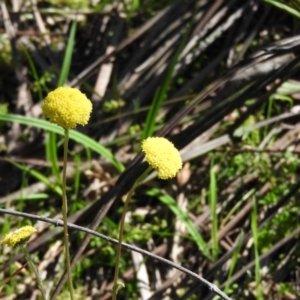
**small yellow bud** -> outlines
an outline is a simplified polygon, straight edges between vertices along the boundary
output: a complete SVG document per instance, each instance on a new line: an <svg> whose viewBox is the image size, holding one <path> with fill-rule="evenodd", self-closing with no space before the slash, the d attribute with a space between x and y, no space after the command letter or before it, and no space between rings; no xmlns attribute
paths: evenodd
<svg viewBox="0 0 300 300"><path fill-rule="evenodd" d="M90 100L82 93L77 89L69 87L59 87L53 91L48 94L42 106L43 112L50 122L55 123L65 129L70 129L75 128L77 124L86 125L90 117L92 109L92 104Z"/></svg>
<svg viewBox="0 0 300 300"><path fill-rule="evenodd" d="M179 152L171 142L166 139L162 137L149 137L142 142L142 150L145 154L145 158L149 165L156 170L160 179L169 179L175 177L178 172L182 167L182 160L180 156Z"/></svg>
<svg viewBox="0 0 300 300"><path fill-rule="evenodd" d="M27 243L27 242L32 235L34 233L37 231L34 227L30 226L24 226L20 228L5 235L4 239L2 240L0 244L3 245L7 245L11 247L13 247Z"/></svg>

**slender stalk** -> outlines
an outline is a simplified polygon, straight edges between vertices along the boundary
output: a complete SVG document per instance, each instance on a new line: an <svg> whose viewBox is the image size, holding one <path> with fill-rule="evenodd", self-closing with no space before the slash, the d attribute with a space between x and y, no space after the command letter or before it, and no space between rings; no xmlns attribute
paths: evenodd
<svg viewBox="0 0 300 300"><path fill-rule="evenodd" d="M69 130L65 128L64 154L63 159L63 168L62 189L62 211L64 227L64 236L65 258L66 264L68 279L68 283L70 296L71 300L74 300L73 284L72 279L71 269L70 262L69 241L68 229L67 222L67 214L68 208L66 192L66 181L67 159L68 146L69 136Z"/></svg>
<svg viewBox="0 0 300 300"><path fill-rule="evenodd" d="M112 300L116 300L117 293L120 285L118 284L117 279L118 281L119 270L120 258L121 254L122 242L124 228L125 222L125 218L129 202L136 187L137 187L138 183L136 182L132 187L128 193L127 197L126 198L122 214L120 224L119 234L117 250L116 259L115 269L113 287Z"/></svg>
<svg viewBox="0 0 300 300"><path fill-rule="evenodd" d="M37 280L38 286L38 287L40 290L42 295L42 299L44 300L48 299L46 297L45 291L40 274L38 270L32 260L26 245L23 245L21 246L23 250L27 261L29 265L31 270L35 275Z"/></svg>
<svg viewBox="0 0 300 300"><path fill-rule="evenodd" d="M119 270L120 258L121 254L122 242L123 235L125 223L125 218L129 202L131 198L133 193L140 182L142 182L147 175L149 171L151 168L149 167L136 181L129 191L126 198L121 218L120 225L118 241L116 259L115 269L113 285L112 298L112 300L116 300L117 295L119 288L123 285L118 283Z"/></svg>

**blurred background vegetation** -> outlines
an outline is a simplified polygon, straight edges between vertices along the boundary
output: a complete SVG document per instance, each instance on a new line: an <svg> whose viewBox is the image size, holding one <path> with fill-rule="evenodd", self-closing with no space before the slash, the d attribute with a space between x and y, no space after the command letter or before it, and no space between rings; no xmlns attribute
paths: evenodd
<svg viewBox="0 0 300 300"><path fill-rule="evenodd" d="M91 1L51 0L45 1L1 0L0 7L0 207L60 219L61 195L59 174L62 160L63 139L56 127L42 120L41 103L49 91L63 84L82 89L93 102L93 113L89 125L73 133L69 154L68 191L70 221L87 227L99 210L105 208L98 231L113 238L117 237L123 197L145 167L138 155L141 140L150 135L164 136L172 140L181 153L185 165L175 180L162 181L152 176L138 188L130 204L124 241L176 262L214 283L234 299L300 299L300 193L299 169L300 59L300 1L176 0L169 1L137 0L97 0ZM119 299L219 299L210 291L184 274L158 262L129 251L122 251L120 276L126 284L119 294ZM75 269L74 280L77 299L109 299L111 295L116 246L93 236ZM29 242L29 248L38 264L48 292L52 290L63 271L62 230L50 224L33 222L39 233ZM17 252L1 247L1 281L18 272L0 291L0 299L40 299L34 277L25 268L20 270L25 261ZM0 220L1 234L34 221L2 214ZM84 234L73 230L70 234L72 255L78 249ZM67 299L67 294L61 294L59 299Z"/></svg>

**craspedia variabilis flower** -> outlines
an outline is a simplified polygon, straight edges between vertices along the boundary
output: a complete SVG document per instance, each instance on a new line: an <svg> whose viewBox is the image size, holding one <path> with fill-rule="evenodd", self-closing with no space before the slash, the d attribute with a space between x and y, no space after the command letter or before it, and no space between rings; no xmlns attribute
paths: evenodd
<svg viewBox="0 0 300 300"><path fill-rule="evenodd" d="M160 179L169 179L175 177L178 172L182 167L182 160L180 156L179 152L172 143L168 140L162 137L149 137L142 142L142 150L145 154L145 158L149 165L156 170Z"/></svg>
<svg viewBox="0 0 300 300"><path fill-rule="evenodd" d="M70 129L75 128L77 124L86 125L89 120L92 109L92 105L91 101L87 98L85 94L81 93L78 89L69 87L59 87L53 91L48 94L42 106L42 110L45 115L51 122L56 124L66 129Z"/></svg>
<svg viewBox="0 0 300 300"><path fill-rule="evenodd" d="M13 247L27 243L28 239L29 240L33 233L34 233L37 231L34 227L30 226L24 226L20 228L5 235L4 239L1 242L2 245L7 245L11 247Z"/></svg>

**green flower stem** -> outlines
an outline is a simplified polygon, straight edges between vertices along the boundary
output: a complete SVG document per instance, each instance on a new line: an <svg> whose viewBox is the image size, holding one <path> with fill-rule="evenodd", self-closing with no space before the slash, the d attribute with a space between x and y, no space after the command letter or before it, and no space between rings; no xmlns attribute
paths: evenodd
<svg viewBox="0 0 300 300"><path fill-rule="evenodd" d="M63 168L62 189L62 211L64 227L64 238L65 256L68 279L68 281L69 291L71 300L74 300L73 284L72 279L71 269L70 262L69 241L68 229L67 224L67 214L68 208L66 192L66 181L67 159L68 146L69 136L69 130L65 128L64 154L63 161Z"/></svg>
<svg viewBox="0 0 300 300"><path fill-rule="evenodd" d="M132 196L132 195L136 188L139 184L141 182L145 179L151 167L149 167L136 181L128 193L125 201L123 210L120 223L119 235L118 242L116 258L115 269L113 286L112 297L113 300L116 300L117 294L119 289L124 286L123 284L118 282L119 268L121 252L122 245L122 241L125 223L125 218L129 202Z"/></svg>
<svg viewBox="0 0 300 300"><path fill-rule="evenodd" d="M47 299L46 296L44 287L38 270L34 264L31 258L28 250L26 244L25 244L20 247L23 249L23 250L27 261L29 265L31 270L35 275L37 280L38 286L38 287L40 290L42 295L42 299L45 300Z"/></svg>

